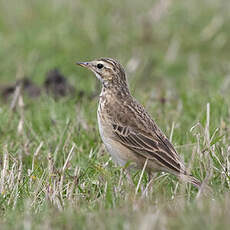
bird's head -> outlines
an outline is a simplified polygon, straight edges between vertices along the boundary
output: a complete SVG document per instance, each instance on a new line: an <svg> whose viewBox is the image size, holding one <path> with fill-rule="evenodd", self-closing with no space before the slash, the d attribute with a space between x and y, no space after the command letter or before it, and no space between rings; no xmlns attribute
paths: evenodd
<svg viewBox="0 0 230 230"><path fill-rule="evenodd" d="M126 84L126 78L124 69L121 64L117 61L113 59L109 58L101 58L92 61L86 62L78 62L77 64L88 69L92 71L96 76L103 84L104 85L110 85L110 83L115 84Z"/></svg>

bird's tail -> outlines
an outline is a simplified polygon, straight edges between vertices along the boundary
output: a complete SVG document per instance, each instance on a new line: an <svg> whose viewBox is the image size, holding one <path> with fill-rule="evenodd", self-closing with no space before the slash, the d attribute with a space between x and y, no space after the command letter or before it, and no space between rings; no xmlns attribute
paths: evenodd
<svg viewBox="0 0 230 230"><path fill-rule="evenodd" d="M201 196L212 197L213 195L213 191L209 185L205 183L205 181L202 182L193 176L191 175L181 174L180 176L181 180L184 180L182 181L190 183L194 186L198 188L198 193L196 197L197 198L199 198Z"/></svg>
<svg viewBox="0 0 230 230"><path fill-rule="evenodd" d="M201 187L201 183L202 185L201 181L194 177L195 176L190 175L186 175L182 174L184 175L180 175L180 178L184 181L190 183L194 186L198 188L199 190Z"/></svg>

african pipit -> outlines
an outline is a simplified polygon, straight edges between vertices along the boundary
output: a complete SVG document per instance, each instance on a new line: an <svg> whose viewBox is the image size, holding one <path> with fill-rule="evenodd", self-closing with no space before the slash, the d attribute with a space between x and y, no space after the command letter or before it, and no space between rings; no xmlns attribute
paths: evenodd
<svg viewBox="0 0 230 230"><path fill-rule="evenodd" d="M134 99L130 93L127 83L125 71L120 63L110 58L100 58L100 59L88 62L81 62L77 64L91 70L102 83L102 88L99 101L97 116L98 120L99 130L102 140L105 145L107 150L111 155L114 161L123 167L128 162L132 162L137 168L141 168L145 165L147 172L156 171L162 171L172 173L182 180L190 183L199 188L201 184L201 182L193 176L188 174L185 167L176 150L164 134L158 127L154 121L146 111L143 106Z"/></svg>

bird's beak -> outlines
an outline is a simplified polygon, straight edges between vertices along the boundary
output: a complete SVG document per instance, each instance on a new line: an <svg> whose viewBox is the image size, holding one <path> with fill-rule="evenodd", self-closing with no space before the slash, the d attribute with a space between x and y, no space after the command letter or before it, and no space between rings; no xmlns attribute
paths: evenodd
<svg viewBox="0 0 230 230"><path fill-rule="evenodd" d="M84 67L88 68L89 67L89 63L87 62L77 62L76 64L81 66Z"/></svg>

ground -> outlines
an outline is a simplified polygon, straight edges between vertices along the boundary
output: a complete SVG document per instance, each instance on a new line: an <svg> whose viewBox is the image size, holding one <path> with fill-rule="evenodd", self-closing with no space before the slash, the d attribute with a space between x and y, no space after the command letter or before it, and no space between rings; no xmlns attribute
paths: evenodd
<svg viewBox="0 0 230 230"><path fill-rule="evenodd" d="M130 0L75 1L71 0L10 1L2 0L0 4L0 87L1 92L0 107L0 229L198 229L229 229L229 223L230 152L230 101L230 69L229 65L230 55L229 49L230 45L230 4L228 0L179 1L165 0L146 1ZM148 187L148 177L145 173L138 188L141 172L132 172L133 186L126 177L123 169L114 165L101 142L98 131L96 115L99 86L93 74L75 65L76 61L85 61L104 56L118 59L125 67L132 94L142 103L174 144L192 174L209 185L211 190L200 196L197 189L188 184L181 183L172 175L160 173L155 175L152 183ZM47 93L45 82L46 74L56 68L67 79L70 89L59 95ZM33 95L18 83L25 76L39 88L38 95ZM7 92L6 98L2 92Z"/></svg>

